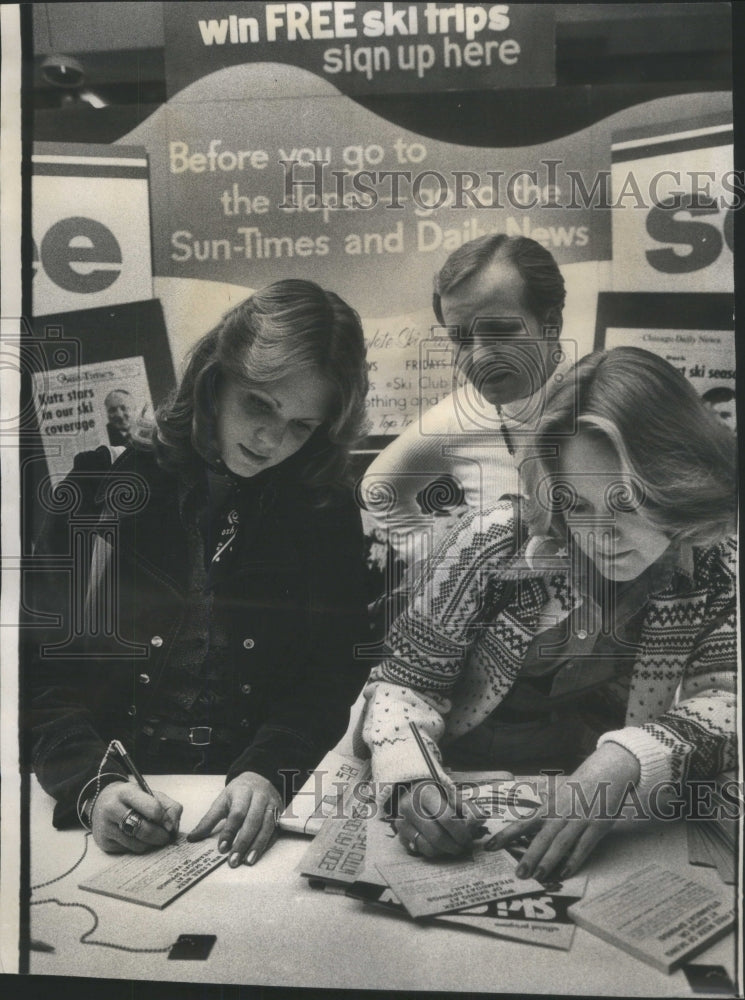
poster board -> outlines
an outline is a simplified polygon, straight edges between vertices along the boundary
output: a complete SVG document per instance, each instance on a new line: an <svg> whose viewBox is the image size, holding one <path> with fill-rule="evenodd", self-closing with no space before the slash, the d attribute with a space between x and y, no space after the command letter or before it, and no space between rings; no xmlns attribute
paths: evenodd
<svg viewBox="0 0 745 1000"><path fill-rule="evenodd" d="M733 158L733 123L729 114L694 116L653 127L647 124L615 133L611 149L613 198L613 288L618 291L721 292L731 291L734 259L734 213L741 204Z"/></svg>
<svg viewBox="0 0 745 1000"><path fill-rule="evenodd" d="M69 143L36 143L32 152L33 310L36 315L71 311L152 298L152 275L148 160L143 147Z"/></svg>
<svg viewBox="0 0 745 1000"><path fill-rule="evenodd" d="M44 363L31 375L34 406L49 473L56 480L71 470L74 454L106 444L115 446L123 443L108 423L107 402L110 393L116 393L129 411L129 421L132 431L143 409L151 415L175 384L174 369L169 349L161 304L156 299L43 316L34 319L32 344L41 352Z"/></svg>
<svg viewBox="0 0 745 1000"><path fill-rule="evenodd" d="M736 374L734 315L734 295L726 293L704 293L606 292L599 295L594 346L596 350L609 349L619 346L636 346L653 352L664 358L685 375L700 395L714 388L721 387L734 391Z"/></svg>

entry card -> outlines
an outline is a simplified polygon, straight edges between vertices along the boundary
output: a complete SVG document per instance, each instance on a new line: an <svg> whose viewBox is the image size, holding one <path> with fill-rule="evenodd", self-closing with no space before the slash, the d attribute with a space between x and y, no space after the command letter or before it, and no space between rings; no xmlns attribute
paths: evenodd
<svg viewBox="0 0 745 1000"><path fill-rule="evenodd" d="M85 882L80 883L79 888L158 909L162 909L226 860L229 855L218 853L215 840L188 842L185 834L181 834L173 844L145 855L124 854L111 865Z"/></svg>
<svg viewBox="0 0 745 1000"><path fill-rule="evenodd" d="M659 865L650 865L628 877L622 882L570 907L569 914L577 924L640 959L667 973L728 931L734 922L734 893L724 888L713 890L679 872L668 870Z"/></svg>
<svg viewBox="0 0 745 1000"><path fill-rule="evenodd" d="M518 863L507 850L489 851L476 849L473 858L443 859L429 861L419 857L406 856L395 862L389 861L377 869L413 918L455 911L507 897L542 891L544 887L534 879L518 879L514 873Z"/></svg>

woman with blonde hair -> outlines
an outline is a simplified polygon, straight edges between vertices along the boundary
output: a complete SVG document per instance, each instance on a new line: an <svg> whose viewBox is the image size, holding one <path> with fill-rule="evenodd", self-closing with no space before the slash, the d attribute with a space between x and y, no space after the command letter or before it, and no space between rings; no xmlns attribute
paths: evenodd
<svg viewBox="0 0 745 1000"><path fill-rule="evenodd" d="M114 565L118 588L115 626L107 644L100 634L82 635L78 655L54 660L33 654L32 763L42 787L57 800L53 820L60 827L83 822L103 850L141 852L166 842L178 826L181 806L162 793L149 796L131 780L108 740L120 740L145 774L205 772L226 774L226 786L189 836L204 838L224 819L218 845L232 864L253 863L269 845L279 813L299 775L311 769L343 732L350 705L365 680L353 650L366 637L363 548L360 518L348 479L349 449L363 429L367 381L363 335L358 315L339 297L306 280L282 280L260 290L232 310L194 346L175 397L158 412L151 447L129 447L84 495L97 497L89 514L101 516L91 568L91 582L111 580L104 567ZM37 553L59 551L67 542L67 522L59 517L50 519ZM57 610L65 627L67 586L49 578L39 610ZM113 536L107 501L119 487L130 491L125 510L119 510L113 552L98 543ZM65 632L29 633L35 649ZM79 488L74 471L60 491Z"/></svg>
<svg viewBox="0 0 745 1000"><path fill-rule="evenodd" d="M604 801L611 814L631 786L643 800L671 782L712 777L736 762L736 623L735 456L733 436L703 405L689 382L666 361L638 348L618 348L581 359L549 401L535 438L520 464L528 502L501 504L472 514L448 537L420 579L406 611L396 621L387 639L389 654L371 673L361 735L372 753L373 773L378 782L404 784L398 830L408 849L423 855L456 854L470 847L472 825L431 782L409 724L415 722L437 761L478 769L504 768L526 775L557 766L572 776L554 784L550 811L509 825L491 846L502 846L525 832L536 834L517 868L520 876L572 875L609 827L601 815L576 813L577 788L587 802Z"/></svg>

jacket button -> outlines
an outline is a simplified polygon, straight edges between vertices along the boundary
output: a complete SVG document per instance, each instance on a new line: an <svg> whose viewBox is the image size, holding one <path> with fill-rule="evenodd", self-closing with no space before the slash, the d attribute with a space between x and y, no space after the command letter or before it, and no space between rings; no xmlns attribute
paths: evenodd
<svg viewBox="0 0 745 1000"><path fill-rule="evenodd" d="M246 718L245 718L241 720L240 725L243 728L248 728L250 725L250 721Z"/></svg>
<svg viewBox="0 0 745 1000"><path fill-rule="evenodd" d="M154 635L151 639L150 642L152 646L157 648L163 646L163 641L162 637L158 635Z"/></svg>
<svg viewBox="0 0 745 1000"><path fill-rule="evenodd" d="M147 673L143 673L139 675L139 683L147 686L150 682L150 677Z"/></svg>
<svg viewBox="0 0 745 1000"><path fill-rule="evenodd" d="M251 638L245 638L243 641L243 647L248 650L253 649L255 645L255 641Z"/></svg>
<svg viewBox="0 0 745 1000"><path fill-rule="evenodd" d="M583 629L579 629L576 634L577 634L578 639L583 640L587 639L588 635L587 631Z"/></svg>
<svg viewBox="0 0 745 1000"><path fill-rule="evenodd" d="M245 695L250 695L252 688L249 683L243 683L240 688L241 693Z"/></svg>
<svg viewBox="0 0 745 1000"><path fill-rule="evenodd" d="M132 705L127 709L127 712L128 716L132 717L136 715L136 706Z"/></svg>

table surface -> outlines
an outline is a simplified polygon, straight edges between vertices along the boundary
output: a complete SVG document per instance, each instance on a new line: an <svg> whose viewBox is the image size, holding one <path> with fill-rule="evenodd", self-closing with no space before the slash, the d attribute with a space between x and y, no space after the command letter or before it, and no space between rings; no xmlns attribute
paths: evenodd
<svg viewBox="0 0 745 1000"><path fill-rule="evenodd" d="M693 995L682 971L667 976L578 927L569 952L522 944L455 928L419 925L336 893L311 888L296 870L310 839L283 832L269 853L254 866L231 869L224 864L163 910L157 910L79 890L79 883L113 862L90 839L87 855L74 872L54 884L34 891L32 900L54 897L65 903L80 902L94 909L100 921L92 939L139 948L164 948L186 932L218 936L208 961L171 961L165 953L143 954L81 944L78 938L93 926L93 916L81 908L62 908L52 903L31 907L31 936L55 947L54 953L30 952L30 972L38 974L325 988L457 991L660 997ZM716 888L723 886L713 869L688 866L685 825L680 823L635 823L613 831L598 845L588 866L588 894L598 892L652 862L662 862ZM31 884L40 885L68 870L83 853L85 838L81 830L58 832L51 827L52 802L33 781L31 809ZM184 803L182 829L190 830L222 786L220 776L178 776L155 777L150 783ZM695 958L698 963L721 964L735 978L735 933L731 933Z"/></svg>

